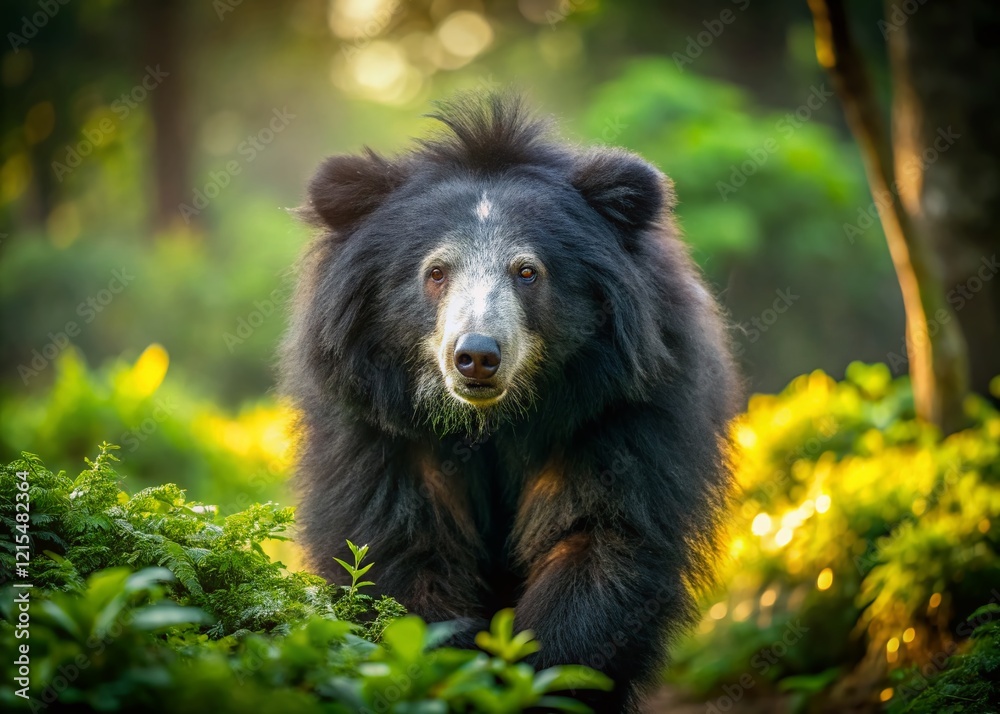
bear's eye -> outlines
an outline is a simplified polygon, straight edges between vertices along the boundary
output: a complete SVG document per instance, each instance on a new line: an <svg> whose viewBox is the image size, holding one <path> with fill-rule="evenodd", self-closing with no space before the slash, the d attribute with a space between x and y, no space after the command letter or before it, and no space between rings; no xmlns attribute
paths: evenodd
<svg viewBox="0 0 1000 714"><path fill-rule="evenodd" d="M436 283L442 283L445 277L445 274L442 268L438 267L435 267L430 270L429 276L432 281Z"/></svg>
<svg viewBox="0 0 1000 714"><path fill-rule="evenodd" d="M519 271L519 277L522 282L529 283L533 282L536 278L536 271L533 267L529 266L522 266Z"/></svg>

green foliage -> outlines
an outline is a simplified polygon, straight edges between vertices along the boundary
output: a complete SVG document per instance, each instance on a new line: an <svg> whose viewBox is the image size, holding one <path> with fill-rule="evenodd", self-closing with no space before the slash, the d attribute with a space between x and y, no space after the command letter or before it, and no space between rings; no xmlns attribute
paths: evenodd
<svg viewBox="0 0 1000 714"><path fill-rule="evenodd" d="M441 647L453 632L447 623L428 625L387 596L375 599L358 591L372 583L361 579L374 564L363 564L368 548L350 543L354 564L340 561L352 576L351 586L335 587L308 573L290 572L266 555L262 543L285 538L292 521L292 510L265 502L221 519L213 507L186 500L182 490L171 484L148 488L130 496L120 489L113 446L103 444L99 454L75 480L48 469L30 453L0 470L0 578L6 582L15 575L17 545L30 537L30 620L31 704L19 697L13 656L0 663L0 703L9 708L53 704L82 710L171 712L322 711L336 714L361 711L514 713L535 705L568 712L588 711L578 701L552 693L573 689L610 688L609 679L582 666L557 667L538 672L520 660L539 649L530 632L513 635L513 611L498 613L490 632L479 634L480 652ZM18 651L12 588L0 593L0 643L6 653ZM26 493L30 507L18 518L17 495Z"/></svg>
<svg viewBox="0 0 1000 714"><path fill-rule="evenodd" d="M970 619L980 623L971 634L971 645L965 653L953 656L946 661L942 668L929 667L929 680L918 667L900 674L893 699L888 709L889 714L977 714L994 710L1000 700L1000 606L994 604L978 609Z"/></svg>
<svg viewBox="0 0 1000 714"><path fill-rule="evenodd" d="M729 559L721 576L726 590L704 601L708 613L698 632L679 652L670 677L705 696L749 673L759 690L777 687L809 697L835 695L829 686L839 678L865 673L868 682L884 683L891 670L929 663L937 653L950 651L968 636L961 623L978 608L999 596L994 589L1000 581L1000 414L974 396L967 401L968 428L944 439L931 427L914 419L908 381L891 379L886 366L852 364L845 381L838 383L819 372L797 379L779 396L754 395L747 412L736 425L740 494Z"/></svg>
<svg viewBox="0 0 1000 714"><path fill-rule="evenodd" d="M745 88L698 74L701 67L678 67L670 57L648 57L628 62L620 73L598 87L583 114L581 130L587 140L625 146L653 162L676 182L678 223L694 255L746 336L736 335L737 348L758 388L777 389L794 375L817 366L839 371L864 348L864 341L831 339L829 325L837 325L842 335L897 335L903 317L900 303L884 290L896 281L878 222L864 213L873 207L855 144L832 129L841 111L829 85L819 80L778 109L759 105ZM777 323L762 324L760 316L775 300L777 290L796 296L783 309ZM883 353L901 345L881 341Z"/></svg>
<svg viewBox="0 0 1000 714"><path fill-rule="evenodd" d="M348 539L347 544L354 557L354 565L349 564L338 558L334 558L351 576L352 581L350 586L344 586L344 595L334 603L333 610L338 618L354 622L364 621L368 613L374 612L375 616L366 626L368 637L376 641L381 638L386 628L393 620L406 614L405 608L393 599L384 595L377 599L358 592L359 588L375 585L370 581L358 581L374 564L361 565L368 551L368 545L357 546Z"/></svg>
<svg viewBox="0 0 1000 714"><path fill-rule="evenodd" d="M358 589L362 587L374 585L371 581L358 581L375 563L370 563L362 567L361 564L368 550L368 544L358 547L348 539L347 543L353 555L355 560L353 565L347 563L338 557L333 559L344 568L351 577L352 581L349 587L348 595L352 597L356 595Z"/></svg>
<svg viewBox="0 0 1000 714"><path fill-rule="evenodd" d="M737 255L791 250L790 263L802 258L838 255L846 259L842 222L853 219L857 206L868 203L865 181L851 150L824 122L809 119L833 119L837 105L821 92L818 103L811 89L801 99L814 101L805 119L756 108L744 89L677 68L669 58L652 58L631 62L619 76L601 86L584 119L585 131L596 139L625 144L651 160L679 182L679 212L689 241L700 255L724 262ZM615 137L606 136L610 118L619 130Z"/></svg>
<svg viewBox="0 0 1000 714"><path fill-rule="evenodd" d="M318 577L305 573L286 574L281 563L270 560L261 546L267 540L285 540L293 519L292 510L268 502L220 519L214 507L186 500L183 491L172 484L146 488L130 497L120 489L118 475L113 468L115 447L104 444L98 457L74 480L47 470L37 457L28 454L0 471L0 520L5 528L0 534L0 577L11 578L14 561L16 471L28 471L32 506L30 527L35 553L31 567L32 581L46 589L70 592L80 590L87 576L102 569L123 566L132 568L165 567L177 577L169 587L171 598L182 604L200 607L211 614L215 622L209 634L216 637L249 631L269 632L313 614L333 616L333 600L341 594Z"/></svg>
<svg viewBox="0 0 1000 714"><path fill-rule="evenodd" d="M233 414L198 396L175 370L164 348L154 343L133 361L116 360L98 369L89 369L78 350L68 349L49 367L55 379L48 389L0 402L0 446L12 457L24 450L44 454L53 469L74 469L98 442L109 439L122 446L117 453L134 484L153 486L172 481L202 500L217 504L224 515L238 511L256 502L285 498L284 484L289 471L287 423L291 417L290 411L269 403L248 404Z"/></svg>
<svg viewBox="0 0 1000 714"><path fill-rule="evenodd" d="M235 185L213 208L223 206L213 238L181 232L154 237L117 225L119 217L111 210L82 224L99 226L98 230L81 235L69 245L54 245L51 234L27 228L3 243L4 259L0 266L0 315L10 327L0 338L6 354L1 359L6 386L19 395L52 383L51 364L44 364L37 374L22 372L21 366L32 370L33 350L43 351L72 321L79 332L67 339L97 365L123 354L135 355L147 345L160 342L168 350L190 391L231 405L263 393L273 385L274 350L286 325L285 309L292 290L290 271L309 234L270 196L248 194ZM124 277L125 286L107 302L100 302L116 272ZM295 205L296 198L290 197L280 205Z"/></svg>

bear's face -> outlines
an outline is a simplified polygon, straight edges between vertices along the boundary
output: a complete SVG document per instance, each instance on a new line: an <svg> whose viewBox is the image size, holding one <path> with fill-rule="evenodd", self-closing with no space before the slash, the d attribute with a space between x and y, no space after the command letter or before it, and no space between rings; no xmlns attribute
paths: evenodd
<svg viewBox="0 0 1000 714"><path fill-rule="evenodd" d="M506 399L520 404L528 400L532 392L532 376L544 359L545 340L537 321L529 321L528 315L550 309L551 291L546 285L549 272L533 236L524 234L503 215L517 208L506 201L511 191L482 188L480 194L460 189L445 199L450 214L461 217L461 206L468 215L447 228L419 264L418 273L426 299L434 305L434 329L422 341L423 359L418 390L422 401L444 389L452 399L479 410L494 408Z"/></svg>
<svg viewBox="0 0 1000 714"><path fill-rule="evenodd" d="M531 411L547 400L641 388L670 356L652 328L643 293L650 288L642 263L656 238L647 235L669 199L663 175L635 156L607 150L589 154L574 154L545 166L507 166L493 172L420 161L420 155L392 162L376 155L334 157L324 164L309 188L312 214L328 229L326 255L313 290L310 330L315 352L327 373L321 382L338 391L341 399L368 412L372 421L403 431L402 422L430 424L436 433L481 433Z"/></svg>
<svg viewBox="0 0 1000 714"><path fill-rule="evenodd" d="M371 251L383 257L365 279L378 288L375 300L386 314L380 334L392 335L378 351L397 355L391 360L396 366L407 365L411 400L416 412L442 432L458 431L479 432L529 411L542 394L541 389L590 336L603 309L597 284L600 266L610 271L629 262L617 238L594 215L590 225L580 220L590 209L572 186L559 186L532 177L511 175L502 180L462 177L428 184L419 179L399 189L394 197L371 213L344 246L344 255Z"/></svg>

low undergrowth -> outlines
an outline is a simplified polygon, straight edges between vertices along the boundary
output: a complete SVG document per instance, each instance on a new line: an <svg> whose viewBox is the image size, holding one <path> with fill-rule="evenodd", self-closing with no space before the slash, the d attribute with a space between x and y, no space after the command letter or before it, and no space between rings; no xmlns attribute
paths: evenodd
<svg viewBox="0 0 1000 714"><path fill-rule="evenodd" d="M610 680L584 667L564 666L537 672L522 660L539 648L530 633L513 634L513 612L503 610L477 639L481 652L441 647L453 631L447 623L427 624L387 596L374 598L360 591L372 583L361 579L374 564L363 564L367 548L350 544L355 563L340 563L352 574L351 586L332 586L313 574L288 571L264 552L264 541L287 538L293 510L264 502L222 519L211 506L187 501L183 491L170 484L127 494L121 487L112 446L106 445L76 480L47 469L38 457L28 454L0 470L0 575L5 583L32 583L33 589L7 587L0 595L0 642L6 655L0 666L0 705L40 711L180 711L393 712L404 714L459 712L517 712L534 705L565 711L588 711L574 699L553 693L610 686ZM22 664L31 671L28 680L19 679ZM29 597L24 608L15 600Z"/></svg>

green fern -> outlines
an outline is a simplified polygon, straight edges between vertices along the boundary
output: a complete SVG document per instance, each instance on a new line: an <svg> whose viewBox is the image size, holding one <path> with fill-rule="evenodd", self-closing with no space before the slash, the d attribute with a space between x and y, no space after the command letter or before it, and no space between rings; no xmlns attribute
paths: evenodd
<svg viewBox="0 0 1000 714"><path fill-rule="evenodd" d="M480 643L488 653L439 647L452 632L447 624L427 625L387 595L375 598L360 591L374 583L363 579L374 564L363 562L369 549L348 542L354 562L339 561L351 576L350 586L332 587L317 575L287 571L268 557L260 545L267 539L284 538L293 520L292 511L267 502L220 520L213 508L186 501L182 490L171 484L143 490L130 497L121 490L111 447L103 444L98 456L75 481L48 471L37 457L28 454L0 470L0 563L7 573L14 565L16 471L30 472L33 598L42 604L32 610L31 659L38 672L69 673L61 690L34 689L32 704L15 694L16 665L11 657L0 661L0 705L6 711L44 708L53 702L101 711L211 712L278 711L347 713L359 711L513 713L534 706L556 711L588 711L576 701L550 693L576 688L610 688L608 678L581 667L558 667L536 673L520 659L539 648L529 633L513 634L513 613L501 613ZM16 651L15 614L12 598L0 598L0 651Z"/></svg>
<svg viewBox="0 0 1000 714"><path fill-rule="evenodd" d="M0 578L9 579L13 576L16 472L27 471L32 506L29 532L32 537L31 576L36 586L51 590L81 592L89 575L100 570L124 565L134 569L165 566L175 577L168 587L174 601L203 608L216 622L209 632L214 637L250 632L287 631L292 624L314 615L364 623L365 634L377 639L390 619L406 612L396 601L376 600L356 592L368 583L358 580L371 565L361 566L362 550L356 552L356 576L346 603L344 593L317 576L306 573L289 573L266 555L261 544L268 540L284 540L294 520L293 510L272 503L254 504L244 511L220 519L213 506L187 501L183 490L172 484L143 489L131 497L122 490L113 445L102 444L97 456L75 480L49 472L37 456L26 454L0 471Z"/></svg>

